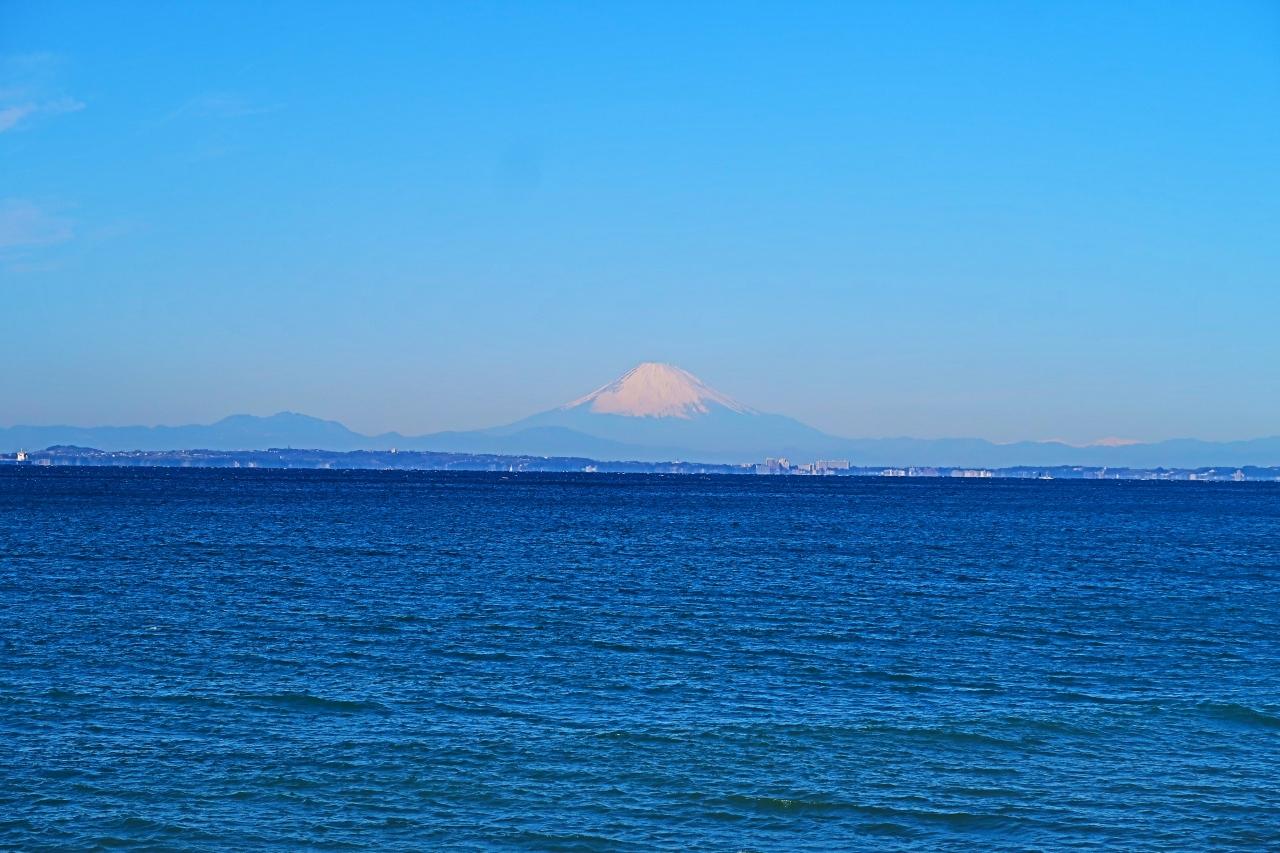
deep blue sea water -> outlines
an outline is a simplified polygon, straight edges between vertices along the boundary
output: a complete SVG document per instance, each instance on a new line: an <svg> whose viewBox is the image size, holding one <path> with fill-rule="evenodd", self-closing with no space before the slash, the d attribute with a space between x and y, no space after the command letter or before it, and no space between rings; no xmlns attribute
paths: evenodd
<svg viewBox="0 0 1280 853"><path fill-rule="evenodd" d="M904 480L813 478L0 468L0 848L9 848L721 850L1280 849L1280 487L1270 484Z"/></svg>

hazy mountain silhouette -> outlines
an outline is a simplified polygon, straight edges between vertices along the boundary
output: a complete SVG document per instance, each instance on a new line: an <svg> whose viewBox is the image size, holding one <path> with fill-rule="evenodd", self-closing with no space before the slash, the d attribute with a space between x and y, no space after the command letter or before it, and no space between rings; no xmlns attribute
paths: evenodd
<svg viewBox="0 0 1280 853"><path fill-rule="evenodd" d="M829 435L789 417L757 411L717 391L689 373L671 365L645 362L606 386L564 405L497 428L406 436L392 432L367 437L337 422L284 411L268 417L234 415L209 425L96 427L52 426L16 426L0 429L0 451L31 450L56 445L75 445L106 450L255 450L286 447L342 451L399 449L551 456L580 456L604 460L754 462L769 456L786 456L795 461L840 457L860 466L964 466L987 467L1074 465L1151 468L1261 465L1280 465L1280 436L1222 443L1183 439L1151 443L1109 443L1083 447L1056 442L995 443L973 438L931 439L902 438L850 439Z"/></svg>
<svg viewBox="0 0 1280 853"><path fill-rule="evenodd" d="M6 450L42 448L53 445L74 445L114 451L203 449L214 450L249 450L273 447L319 448L335 450L371 449L383 445L381 440L355 433L336 421L323 420L295 413L283 412L271 416L233 415L209 425L76 427L72 426L17 426L0 429L0 445Z"/></svg>

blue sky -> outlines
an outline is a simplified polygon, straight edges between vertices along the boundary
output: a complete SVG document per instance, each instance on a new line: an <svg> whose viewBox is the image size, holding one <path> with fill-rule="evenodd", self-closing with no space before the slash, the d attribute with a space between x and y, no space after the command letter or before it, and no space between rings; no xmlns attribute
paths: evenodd
<svg viewBox="0 0 1280 853"><path fill-rule="evenodd" d="M359 430L417 432L503 423L581 395L642 360L673 361L744 402L845 435L981 436L996 440L1261 436L1280 433L1280 13L1276 3L384 3L0 3L0 423L181 423L289 409L338 419Z"/></svg>

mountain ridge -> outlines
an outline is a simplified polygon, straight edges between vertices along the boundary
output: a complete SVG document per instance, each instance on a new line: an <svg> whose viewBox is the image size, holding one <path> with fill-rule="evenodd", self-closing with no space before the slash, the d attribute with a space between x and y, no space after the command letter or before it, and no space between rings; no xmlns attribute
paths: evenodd
<svg viewBox="0 0 1280 853"><path fill-rule="evenodd" d="M989 467L1078 465L1144 468L1261 465L1280 465L1280 436L1221 442L1182 438L1148 443L1109 439L1078 447L1059 441L1026 441L1002 444L976 438L919 439L906 437L853 439L831 435L787 416L757 411L708 386L691 373L661 362L645 362L592 392L563 405L504 425L479 430L447 431L411 436L393 432L365 436L338 422L283 410L270 416L234 414L207 425L83 427L61 425L0 427L0 453L39 449L55 445L73 445L111 451L160 450L258 450L284 448L344 451L393 449L548 456L580 456L607 461L695 461L721 463L761 462L767 455L802 460L844 458L859 466L960 466Z"/></svg>
<svg viewBox="0 0 1280 853"><path fill-rule="evenodd" d="M64 425L0 427L0 453L40 449L55 445L73 445L111 451L204 449L209 450L264 450L272 447L335 450L387 450L392 448L460 452L520 453L543 456L563 455L572 447L586 451L572 454L613 461L694 461L682 448L612 441L563 427L535 426L513 429L517 424L491 430L449 431L413 436L392 432L370 435L354 432L337 421L290 413L292 425L306 424L311 428L283 434L278 416L234 415L235 432L219 432L228 417L206 425L85 427ZM1058 442L1028 441L1000 444L977 438L920 439L907 437L846 439L831 436L832 446L813 448L834 455L845 454L854 465L917 466L1106 465L1116 467L1196 467L1216 465L1280 465L1280 435L1222 442L1183 438L1118 446L1076 446ZM732 461L752 462L760 459L731 453ZM789 455L785 447L768 455ZM792 451L793 460L804 459Z"/></svg>

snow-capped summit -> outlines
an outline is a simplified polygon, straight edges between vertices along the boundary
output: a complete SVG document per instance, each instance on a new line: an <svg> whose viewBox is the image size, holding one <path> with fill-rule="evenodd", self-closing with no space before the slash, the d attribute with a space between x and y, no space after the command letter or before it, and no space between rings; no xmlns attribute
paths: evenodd
<svg viewBox="0 0 1280 853"><path fill-rule="evenodd" d="M613 382L561 407L563 411L587 407L590 412L641 418L688 418L708 414L717 407L741 414L756 414L752 409L711 388L692 374L674 365L655 362L646 362L638 365Z"/></svg>
<svg viewBox="0 0 1280 853"><path fill-rule="evenodd" d="M468 439L467 448L505 447L543 455L576 455L599 458L657 460L686 459L743 461L777 455L796 457L802 454L837 457L839 441L791 418L759 412L710 387L689 372L670 364L650 362L639 364L617 380L562 406L483 432L484 441Z"/></svg>

